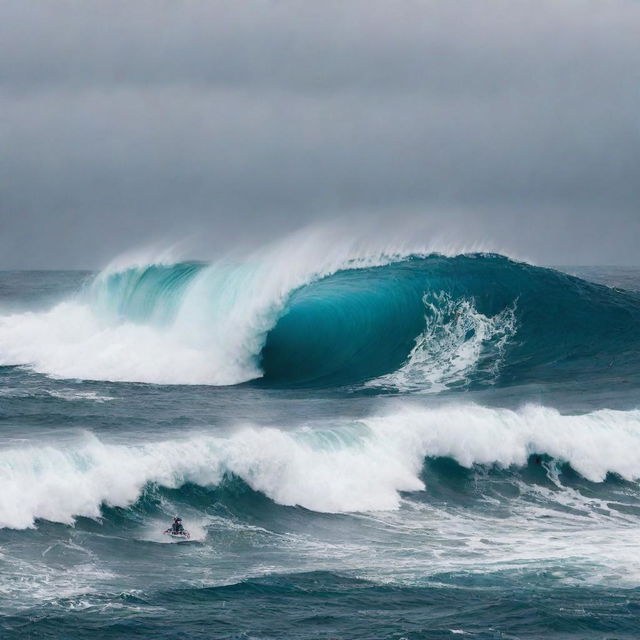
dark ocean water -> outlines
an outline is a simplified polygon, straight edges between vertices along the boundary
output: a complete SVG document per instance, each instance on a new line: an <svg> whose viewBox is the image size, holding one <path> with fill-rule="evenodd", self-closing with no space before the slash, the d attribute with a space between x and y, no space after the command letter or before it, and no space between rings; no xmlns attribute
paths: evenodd
<svg viewBox="0 0 640 640"><path fill-rule="evenodd" d="M640 268L595 267L543 269L488 253L449 257L435 255L345 260L317 265L272 256L245 263L123 264L100 272L1 272L0 288L0 638L450 638L639 638L640 624ZM192 540L176 543L162 533L176 513L181 515Z"/></svg>

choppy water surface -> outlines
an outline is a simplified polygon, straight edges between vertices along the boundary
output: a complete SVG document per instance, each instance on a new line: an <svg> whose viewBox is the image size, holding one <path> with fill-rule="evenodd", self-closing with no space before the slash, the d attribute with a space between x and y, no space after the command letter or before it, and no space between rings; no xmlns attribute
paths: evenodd
<svg viewBox="0 0 640 640"><path fill-rule="evenodd" d="M640 625L640 405L640 269L536 267L493 254L332 257L320 262L287 260L281 251L242 262L119 265L100 272L0 272L0 636L4 638L174 637L187 638L637 638ZM189 543L172 543L161 532L178 512L193 535Z"/></svg>

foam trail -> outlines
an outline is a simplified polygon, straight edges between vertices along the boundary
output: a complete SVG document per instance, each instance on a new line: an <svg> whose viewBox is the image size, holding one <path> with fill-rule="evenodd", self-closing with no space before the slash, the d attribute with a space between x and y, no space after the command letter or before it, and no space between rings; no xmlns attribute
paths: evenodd
<svg viewBox="0 0 640 640"><path fill-rule="evenodd" d="M126 507L135 502L149 483L174 488L189 482L204 486L218 485L228 472L242 478L248 485L282 505L297 505L323 512L377 511L398 509L402 493L424 490L421 472L425 457L448 456L462 465L524 465L531 453L544 453L568 463L588 480L602 482L611 471L630 481L640 478L640 412L603 410L569 417L549 408L530 406L517 411L468 405L430 409L400 404L392 413L336 426L309 425L287 430L249 426L223 434L194 434L185 439L132 445L107 444L88 433L76 442L0 450L0 527L24 528L32 526L37 518L69 523L77 516L99 517L102 504Z"/></svg>

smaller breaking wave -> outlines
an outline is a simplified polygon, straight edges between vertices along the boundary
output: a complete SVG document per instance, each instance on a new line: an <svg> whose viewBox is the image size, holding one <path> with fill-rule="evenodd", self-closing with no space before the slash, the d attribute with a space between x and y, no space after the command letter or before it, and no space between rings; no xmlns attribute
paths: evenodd
<svg viewBox="0 0 640 640"><path fill-rule="evenodd" d="M217 486L227 477L235 477L280 505L300 506L314 511L335 513L396 510L401 506L403 493L430 491L422 472L426 458L448 458L463 466L525 467L531 454L543 454L568 465L590 482L603 482L611 472L630 482L640 478L640 411L601 410L581 415L563 415L553 409L530 405L518 411L464 405L429 409L413 406L400 406L391 413L353 422L310 424L291 429L247 426L226 432L198 433L183 439L125 445L107 443L88 433L77 441L0 450L0 527L21 528L33 527L37 518L70 524L76 516L100 517L103 505L127 508L136 502L150 485L176 489L188 483L205 487Z"/></svg>

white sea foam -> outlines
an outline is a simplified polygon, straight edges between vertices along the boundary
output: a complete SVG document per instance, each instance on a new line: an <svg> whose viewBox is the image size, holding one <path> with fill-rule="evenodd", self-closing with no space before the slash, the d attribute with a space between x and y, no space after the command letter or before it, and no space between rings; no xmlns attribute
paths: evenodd
<svg viewBox="0 0 640 640"><path fill-rule="evenodd" d="M62 389L58 390L49 390L44 393L49 396L55 398L72 402L79 401L87 401L99 403L102 403L114 400L116 399L114 397L101 394L94 391L81 391L73 389Z"/></svg>
<svg viewBox="0 0 640 640"><path fill-rule="evenodd" d="M492 383L499 370L505 346L516 332L515 306L509 307L492 317L488 317L478 312L472 300L464 299L455 300L443 292L425 294L423 299L427 312L425 319L426 327L423 333L418 336L405 364L396 371L368 382L365 386L391 388L402 391L438 392L465 382L471 373L484 374L487 383ZM477 371L483 360L489 363L488 371Z"/></svg>
<svg viewBox="0 0 640 640"><path fill-rule="evenodd" d="M0 451L0 526L18 528L32 527L35 517L70 523L75 515L98 517L102 503L124 507L133 503L148 483L177 488L188 481L206 486L218 484L226 473L232 473L280 504L297 505L323 512L379 511L399 508L401 493L424 489L420 474L425 456L449 456L465 466L477 464L524 465L532 452L543 453L570 463L575 470L591 481L602 481L610 471L630 481L640 477L640 411L626 412L607 410L569 417L549 408L530 406L517 411L468 405L432 409L399 405L392 413L338 426L310 425L293 429L242 427L226 433L199 433L185 439L133 445L107 444L90 434L71 444L13 448Z"/></svg>

